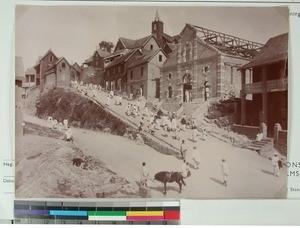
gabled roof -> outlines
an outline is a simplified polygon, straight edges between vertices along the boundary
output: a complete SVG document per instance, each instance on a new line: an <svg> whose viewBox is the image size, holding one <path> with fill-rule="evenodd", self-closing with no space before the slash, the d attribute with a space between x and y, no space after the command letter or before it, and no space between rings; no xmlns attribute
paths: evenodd
<svg viewBox="0 0 300 228"><path fill-rule="evenodd" d="M253 58L260 50L263 45L259 43L240 38L234 36L219 32L208 29L198 26L190 24L187 23L185 27L180 34L181 35L183 34L184 30L188 27L194 30L197 34L197 36L207 44L211 46L212 46L220 51L225 54L236 56L238 56L249 59L249 58Z"/></svg>
<svg viewBox="0 0 300 228"><path fill-rule="evenodd" d="M36 73L36 71L34 67L32 67L30 68L25 71L25 75L35 75Z"/></svg>
<svg viewBox="0 0 300 228"><path fill-rule="evenodd" d="M131 50L127 49L121 49L123 50L119 50L112 53L104 58L104 59L108 59L112 57L116 56L120 54L126 54Z"/></svg>
<svg viewBox="0 0 300 228"><path fill-rule="evenodd" d="M150 51L144 51L143 55L136 58L127 68L131 68L147 62L148 62L162 50L160 49L156 49L158 50Z"/></svg>
<svg viewBox="0 0 300 228"><path fill-rule="evenodd" d="M38 59L37 63L33 66L35 67L38 66L41 62L48 54L52 53L54 56L54 57L58 59L58 58L50 48L46 53L47 54L42 55L44 56L39 56Z"/></svg>
<svg viewBox="0 0 300 228"><path fill-rule="evenodd" d="M91 55L89 58L84 61L84 63L89 63L93 61L93 59Z"/></svg>
<svg viewBox="0 0 300 228"><path fill-rule="evenodd" d="M52 69L57 66L57 64L63 60L65 60L65 61L68 65L70 68L70 65L67 60L63 57L60 57L54 64L53 66L46 70L46 72L50 71Z"/></svg>
<svg viewBox="0 0 300 228"><path fill-rule="evenodd" d="M25 80L25 75L23 61L22 57L16 56L15 59L15 77L18 78L24 78Z"/></svg>
<svg viewBox="0 0 300 228"><path fill-rule="evenodd" d="M81 68L76 61L71 67L77 71L80 71L81 73Z"/></svg>
<svg viewBox="0 0 300 228"><path fill-rule="evenodd" d="M288 33L286 33L270 38L267 42L262 48L260 52L248 63L240 68L243 68L241 69L252 68L258 66L270 64L289 59L288 58Z"/></svg>
<svg viewBox="0 0 300 228"><path fill-rule="evenodd" d="M169 43L173 43L174 42L174 38L171 36L165 33L163 33L163 38Z"/></svg>
<svg viewBox="0 0 300 228"><path fill-rule="evenodd" d="M100 49L98 49L94 52L97 52L100 57L105 57L111 54L110 52L104 51Z"/></svg>
<svg viewBox="0 0 300 228"><path fill-rule="evenodd" d="M65 60L65 61L69 66L70 67L71 66L67 60L66 61L65 57L60 57L55 63L54 65L56 65L63 60Z"/></svg>
<svg viewBox="0 0 300 228"><path fill-rule="evenodd" d="M148 35L148 36L135 40L130 39L122 37L119 38L119 40L123 45L125 49L134 49L143 47L146 43L153 35Z"/></svg>
<svg viewBox="0 0 300 228"><path fill-rule="evenodd" d="M48 54L52 53L56 58L58 58L50 48L44 56L42 56L42 58L38 61L41 62Z"/></svg>
<svg viewBox="0 0 300 228"><path fill-rule="evenodd" d="M119 64L124 63L128 61L132 55L138 51L139 51L139 49L135 49L133 50L132 50L123 56L115 59L109 64L105 67L105 69L110 68Z"/></svg>

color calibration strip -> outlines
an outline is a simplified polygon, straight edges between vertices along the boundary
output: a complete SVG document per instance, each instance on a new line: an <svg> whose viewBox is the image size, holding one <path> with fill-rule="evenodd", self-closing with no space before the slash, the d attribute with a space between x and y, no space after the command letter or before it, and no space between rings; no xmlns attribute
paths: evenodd
<svg viewBox="0 0 300 228"><path fill-rule="evenodd" d="M55 201L48 202L26 201L15 201L15 208L14 210L15 218L21 218L28 217L48 219L71 219L95 221L163 221L180 220L180 201L152 202L143 202L139 201L135 202L66 202L53 202Z"/></svg>

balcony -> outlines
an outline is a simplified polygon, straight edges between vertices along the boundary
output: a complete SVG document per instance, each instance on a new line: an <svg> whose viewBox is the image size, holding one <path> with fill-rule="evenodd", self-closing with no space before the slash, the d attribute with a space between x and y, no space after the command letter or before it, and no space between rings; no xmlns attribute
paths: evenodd
<svg viewBox="0 0 300 228"><path fill-rule="evenodd" d="M281 79L271 80L267 81L266 86L266 91L269 92L285 91L287 90L288 78L283 78ZM245 91L244 89L245 94L253 94L262 93L263 91L263 83L261 82L257 82L253 83L245 84Z"/></svg>
<svg viewBox="0 0 300 228"><path fill-rule="evenodd" d="M257 82L253 83L245 84L245 94L251 94L262 93L262 90L263 86L262 82Z"/></svg>
<svg viewBox="0 0 300 228"><path fill-rule="evenodd" d="M274 92L281 91L285 91L287 90L288 78L282 78L284 79L280 79L267 81L267 92Z"/></svg>

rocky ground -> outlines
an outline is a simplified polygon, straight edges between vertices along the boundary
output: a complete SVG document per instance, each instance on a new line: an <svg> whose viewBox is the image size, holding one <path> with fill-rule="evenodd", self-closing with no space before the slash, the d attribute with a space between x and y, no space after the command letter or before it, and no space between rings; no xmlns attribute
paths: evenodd
<svg viewBox="0 0 300 228"><path fill-rule="evenodd" d="M103 162L95 157L86 155L81 149L72 143L62 140L63 137L53 133L52 131L43 129L42 135L40 129L31 125L30 133L16 139L16 196L19 198L65 198L69 197L73 198L122 197L134 196L139 197L137 192L138 190L137 186L129 184L129 182L119 176L113 171L107 168ZM83 160L82 164L78 166L72 163L74 158L79 158Z"/></svg>

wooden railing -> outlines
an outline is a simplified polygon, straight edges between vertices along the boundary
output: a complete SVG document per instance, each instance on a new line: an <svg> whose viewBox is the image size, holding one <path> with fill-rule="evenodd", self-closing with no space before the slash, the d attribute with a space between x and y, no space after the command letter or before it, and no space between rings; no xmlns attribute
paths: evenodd
<svg viewBox="0 0 300 228"><path fill-rule="evenodd" d="M284 91L288 90L287 89L288 79L286 78L282 78L284 79L280 79L267 81L267 92Z"/></svg>
<svg viewBox="0 0 300 228"><path fill-rule="evenodd" d="M256 83L245 84L245 94L252 94L261 93L262 91L262 82L254 82Z"/></svg>
<svg viewBox="0 0 300 228"><path fill-rule="evenodd" d="M267 81L266 87L267 91L267 92L286 91L287 89L288 80L287 78L283 78L281 79L271 80ZM261 82L257 82L253 83L245 84L245 94L251 94L262 93L263 89L263 83Z"/></svg>

